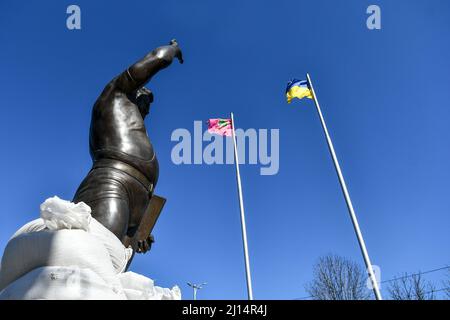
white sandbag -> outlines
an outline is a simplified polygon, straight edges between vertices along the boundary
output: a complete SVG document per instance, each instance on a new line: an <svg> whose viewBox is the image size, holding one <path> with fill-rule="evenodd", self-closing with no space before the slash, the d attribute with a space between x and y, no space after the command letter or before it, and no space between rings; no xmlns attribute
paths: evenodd
<svg viewBox="0 0 450 320"><path fill-rule="evenodd" d="M125 295L127 300L150 300L145 297L147 297L146 293L138 290L130 289L123 289L123 291Z"/></svg>
<svg viewBox="0 0 450 320"><path fill-rule="evenodd" d="M88 268L98 274L102 279L108 283L120 285L120 281L115 277L116 273L111 262L110 255L103 244L92 235L82 230L61 230L55 231L47 230L43 230L38 232L26 233L17 236L9 241L6 247L2 258L0 276L0 291L9 284L33 269L44 266L71 266L76 265L82 268Z"/></svg>
<svg viewBox="0 0 450 320"><path fill-rule="evenodd" d="M126 272L118 275L118 277L120 280L125 294L129 300L181 300L181 292L178 286L174 286L172 289L164 288L159 287L154 285L154 281L142 275L132 272Z"/></svg>
<svg viewBox="0 0 450 320"><path fill-rule="evenodd" d="M133 272L127 272L118 275L123 289L126 296L128 300L150 300L150 297L154 297L154 284L153 280Z"/></svg>
<svg viewBox="0 0 450 320"><path fill-rule="evenodd" d="M157 297L157 299L152 299L155 300L181 300L181 291L179 287L175 285L172 289L157 287L159 286L155 286L155 297Z"/></svg>
<svg viewBox="0 0 450 320"><path fill-rule="evenodd" d="M154 286L153 280L132 272L123 272L132 254L132 248L125 248L117 237L90 215L90 207L82 203L75 204L55 197L46 200L41 206L41 218L32 221L23 226L15 233L6 246L0 265L0 299L104 299L181 300L181 290L176 286L171 289Z"/></svg>
<svg viewBox="0 0 450 320"><path fill-rule="evenodd" d="M141 291L132 289L123 289L128 301L129 300L181 300L181 294L180 290L178 286L176 286L171 289L158 287L156 286L151 293Z"/></svg>
<svg viewBox="0 0 450 320"><path fill-rule="evenodd" d="M80 268L76 266L68 267L43 267L35 269L13 282L0 293L0 300L97 300L124 300L127 298L122 290L118 290L110 286L92 270Z"/></svg>
<svg viewBox="0 0 450 320"><path fill-rule="evenodd" d="M69 229L82 229L87 231L91 217L91 208L83 202L75 203L69 201L63 200L56 196L47 199L40 206L41 217L44 221L48 229L52 230Z"/></svg>
<svg viewBox="0 0 450 320"><path fill-rule="evenodd" d="M120 273L124 271L128 262L132 255L133 250L130 248L125 248L120 240L111 232L94 218L91 217L88 228L88 232L104 245L108 251L112 263L116 273ZM22 227L12 236L10 240L24 233L37 232L47 229L43 219L39 218L28 223Z"/></svg>
<svg viewBox="0 0 450 320"><path fill-rule="evenodd" d="M11 236L10 240L24 233L36 232L41 231L47 228L43 219L42 218L38 218L29 222L16 231L12 237Z"/></svg>
<svg viewBox="0 0 450 320"><path fill-rule="evenodd" d="M110 231L94 218L92 218L89 225L89 233L93 235L99 241L104 245L109 253L111 261L116 272L117 273L122 273L125 269L129 260L131 257L133 252L132 248L126 248L118 238Z"/></svg>
<svg viewBox="0 0 450 320"><path fill-rule="evenodd" d="M86 230L97 238L105 246L109 253L114 267L118 274L124 271L131 256L133 251L131 248L125 248L120 240L110 231L95 219L91 217L91 208L83 202L75 203L61 199L56 196L46 200L41 206L41 216L49 229L57 228L60 229L80 228Z"/></svg>

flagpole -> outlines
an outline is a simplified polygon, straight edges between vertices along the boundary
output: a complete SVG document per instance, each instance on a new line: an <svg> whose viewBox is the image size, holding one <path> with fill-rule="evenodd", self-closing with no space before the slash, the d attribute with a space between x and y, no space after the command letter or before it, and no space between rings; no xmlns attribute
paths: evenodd
<svg viewBox="0 0 450 320"><path fill-rule="evenodd" d="M341 170L329 133L316 96L309 74L307 74L307 78L309 86L312 92L312 94L316 107L329 148L339 180L341 187L343 193L346 201L347 206L359 244L365 263L367 269L372 283L373 290L377 300L382 300L382 297L379 288L372 266L365 244L354 210L348 190L343 176Z"/></svg>
<svg viewBox="0 0 450 320"><path fill-rule="evenodd" d="M248 300L253 300L252 284L251 279L250 267L248 249L246 229L245 216L242 191L241 180L240 176L238 155L236 142L235 131L235 125L233 113L231 113L232 129L232 136L234 148L234 153L236 168L236 173L238 189L240 212L241 224L243 245L244 251L245 263L247 286Z"/></svg>

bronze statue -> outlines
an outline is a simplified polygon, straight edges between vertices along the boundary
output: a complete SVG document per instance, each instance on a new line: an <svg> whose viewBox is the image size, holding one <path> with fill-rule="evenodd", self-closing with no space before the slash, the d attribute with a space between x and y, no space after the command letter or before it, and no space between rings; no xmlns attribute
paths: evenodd
<svg viewBox="0 0 450 320"><path fill-rule="evenodd" d="M77 190L73 202L83 201L92 208L92 216L112 232L126 245L134 237L147 211L151 212L152 198L162 199L154 195L154 190L157 183L159 171L158 162L144 124L144 120L149 111L153 98L152 92L143 86L157 73L170 65L175 57L183 64L182 54L176 40L172 40L169 45L157 48L138 61L108 83L93 106L90 130L89 146L93 164L92 168ZM138 241L137 245L133 247L135 252L145 252L150 249L153 238L148 232L145 240ZM157 218L149 218L155 223ZM161 209L165 200L160 205Z"/></svg>

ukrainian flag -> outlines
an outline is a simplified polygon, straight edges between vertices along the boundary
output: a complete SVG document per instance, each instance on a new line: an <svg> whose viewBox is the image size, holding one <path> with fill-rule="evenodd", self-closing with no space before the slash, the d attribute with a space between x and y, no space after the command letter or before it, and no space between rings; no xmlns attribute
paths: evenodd
<svg viewBox="0 0 450 320"><path fill-rule="evenodd" d="M296 98L301 99L306 97L312 99L312 93L308 85L308 84L307 80L301 80L293 79L287 83L286 94L287 102L290 103L293 98Z"/></svg>

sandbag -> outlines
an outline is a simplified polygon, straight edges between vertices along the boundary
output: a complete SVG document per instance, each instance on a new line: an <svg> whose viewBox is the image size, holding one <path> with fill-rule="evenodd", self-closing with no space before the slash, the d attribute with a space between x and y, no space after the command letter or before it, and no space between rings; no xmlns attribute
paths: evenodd
<svg viewBox="0 0 450 320"><path fill-rule="evenodd" d="M94 218L92 218L90 222L88 232L96 238L100 242L105 246L110 256L110 259L112 263L116 273L123 273L133 253L133 249L131 247L127 248L123 245L121 241L110 231Z"/></svg>
<svg viewBox="0 0 450 320"><path fill-rule="evenodd" d="M149 295L147 295L143 292L138 290L130 289L123 289L125 295L127 300L150 300L145 298Z"/></svg>
<svg viewBox="0 0 450 320"><path fill-rule="evenodd" d="M43 219L42 218L38 218L29 222L17 230L10 239L10 240L24 233L37 232L47 229L47 228Z"/></svg>
<svg viewBox="0 0 450 320"><path fill-rule="evenodd" d="M76 204L54 197L46 200L41 206L41 218L32 221L23 226L15 233L6 246L0 265L0 299L108 299L181 300L181 290L176 286L171 289L154 286L153 280L132 272L123 273L132 254L132 249L124 247L119 239L99 222L90 216L90 207L84 204Z"/></svg>
<svg viewBox="0 0 450 320"><path fill-rule="evenodd" d="M152 300L181 300L181 292L179 287L175 285L172 289L155 286L155 294L154 299L149 299Z"/></svg>
<svg viewBox="0 0 450 320"><path fill-rule="evenodd" d="M115 277L116 273L111 262L110 255L104 245L92 235L82 230L61 230L55 231L47 230L43 230L38 232L26 233L20 234L9 241L6 247L1 261L0 284L0 291L9 284L33 269L44 266L69 266L76 265L82 268L88 268L98 274L102 279L108 283L121 285L119 280Z"/></svg>
<svg viewBox="0 0 450 320"><path fill-rule="evenodd" d="M118 275L125 294L129 300L181 300L181 292L178 286L174 286L172 289L164 288L159 287L154 285L154 281L142 275L132 272L126 272Z"/></svg>
<svg viewBox="0 0 450 320"><path fill-rule="evenodd" d="M75 203L69 201L63 200L56 196L46 199L40 206L40 214L48 229L52 230L71 229L81 229L87 231L91 217L91 208L83 202Z"/></svg>
<svg viewBox="0 0 450 320"><path fill-rule="evenodd" d="M61 199L55 196L46 200L40 205L41 217L49 230L67 229L82 229L89 232L101 241L110 254L111 259L117 273L123 272L133 252L131 248L125 248L120 240L111 232L95 219L91 217L91 208L83 202L75 203Z"/></svg>
<svg viewBox="0 0 450 320"><path fill-rule="evenodd" d="M120 240L111 232L94 218L91 218L87 228L89 233L104 245L107 250L116 273L120 273L124 271L130 258L131 258L133 250L130 248L125 248ZM24 233L37 232L47 229L45 222L41 217L26 224L22 227L12 236L10 240Z"/></svg>
<svg viewBox="0 0 450 320"><path fill-rule="evenodd" d="M36 268L10 284L4 290L0 292L0 300L97 300L125 300L127 297L122 290L119 290L110 286L100 277L96 273L89 269L80 268L76 266L68 267L44 267Z"/></svg>
<svg viewBox="0 0 450 320"><path fill-rule="evenodd" d="M121 284L124 289L130 289L139 291L143 292L144 291L152 291L152 290L154 286L154 281L151 279L137 273L129 271L118 275L119 281L120 279Z"/></svg>

